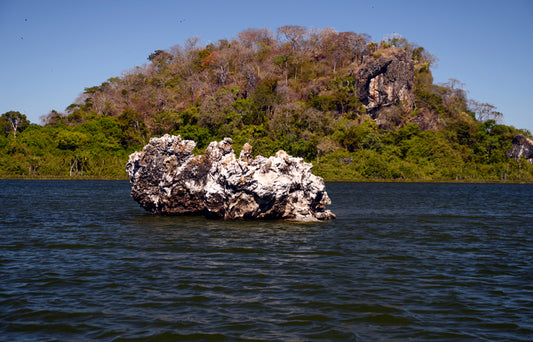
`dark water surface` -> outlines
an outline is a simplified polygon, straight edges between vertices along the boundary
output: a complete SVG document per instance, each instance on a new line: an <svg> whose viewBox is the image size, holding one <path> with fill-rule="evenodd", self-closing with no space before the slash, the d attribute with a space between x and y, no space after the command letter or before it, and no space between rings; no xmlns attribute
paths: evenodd
<svg viewBox="0 0 533 342"><path fill-rule="evenodd" d="M533 341L533 185L507 184L456 184L328 183L327 188L338 220L322 223L292 223L281 221L237 222L212 221L199 217L160 217L147 214L129 197L129 184L125 181L62 181L0 180L0 341L145 341L218 340L310 341L314 340L369 341L401 340L406 341Z"/></svg>

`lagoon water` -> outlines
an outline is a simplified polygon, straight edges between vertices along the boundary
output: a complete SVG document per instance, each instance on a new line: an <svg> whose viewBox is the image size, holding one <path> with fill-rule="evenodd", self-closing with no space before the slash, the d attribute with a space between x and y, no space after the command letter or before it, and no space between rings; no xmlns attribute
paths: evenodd
<svg viewBox="0 0 533 342"><path fill-rule="evenodd" d="M0 180L0 340L5 341L220 341L390 341L529 341L533 340L533 184L326 183L332 202L330 209L337 214L337 220L320 223L293 223L281 221L245 221L231 222L208 220L202 217L159 217L145 212L130 198L128 181L78 181Z"/></svg>

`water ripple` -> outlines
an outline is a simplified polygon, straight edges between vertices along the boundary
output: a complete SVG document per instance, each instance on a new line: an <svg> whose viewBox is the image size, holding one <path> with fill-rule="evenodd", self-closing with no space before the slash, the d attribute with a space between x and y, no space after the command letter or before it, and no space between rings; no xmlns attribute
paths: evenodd
<svg viewBox="0 0 533 342"><path fill-rule="evenodd" d="M7 340L147 341L184 340L209 341L292 341L460 340L533 341L533 255L532 212L525 204L533 201L533 186L516 184L386 184L329 183L327 188L339 219L323 223L299 223L279 221L239 222L212 221L199 217L160 217L145 213L129 197L129 184L125 182L97 181L0 181L3 191L0 195L0 335Z"/></svg>

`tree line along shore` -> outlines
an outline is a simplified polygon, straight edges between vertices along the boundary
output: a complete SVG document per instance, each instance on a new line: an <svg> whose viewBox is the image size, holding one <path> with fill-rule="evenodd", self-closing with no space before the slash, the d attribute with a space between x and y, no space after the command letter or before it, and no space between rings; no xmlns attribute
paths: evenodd
<svg viewBox="0 0 533 342"><path fill-rule="evenodd" d="M152 52L144 65L135 67L96 86L85 88L76 100L62 112L54 110L42 116L39 124L29 122L24 112L10 111L0 115L0 178L126 179L125 167L129 154L142 148L150 139L168 133L196 141L198 154L211 142L231 136L237 155L245 142L251 144L255 155L271 156L280 149L313 163L313 173L332 181L438 181L533 182L533 165L524 158L511 158L509 152L517 135L533 139L530 131L503 124L503 115L493 105L469 99L462 83L454 78L443 84L434 84L431 69L437 59L421 47L398 35L376 43L366 35L353 32L338 32L333 29L309 29L294 25L281 27L274 32L267 29L246 29L233 38L201 46L199 37L191 37L184 44Z"/></svg>

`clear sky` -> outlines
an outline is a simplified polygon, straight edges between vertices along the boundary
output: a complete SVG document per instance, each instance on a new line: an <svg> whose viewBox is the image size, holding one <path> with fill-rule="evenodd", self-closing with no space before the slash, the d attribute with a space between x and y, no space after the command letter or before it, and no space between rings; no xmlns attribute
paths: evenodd
<svg viewBox="0 0 533 342"><path fill-rule="evenodd" d="M398 34L423 47L439 59L433 70L435 82L445 82L452 78L464 82L469 98L494 105L504 116L504 123L533 131L531 100L533 93L533 1L529 0L434 0L407 1L385 0L318 1L312 0L273 0L265 1L213 0L187 1L133 0L0 0L0 114L12 110L23 112L33 123L40 123L39 117L53 110L64 111L86 87L98 85L110 78L120 76L122 72L146 63L148 55L158 49L167 49L177 44L182 45L188 37L200 36L203 44L236 37L237 33L248 28L269 28L274 31L282 25L299 25L311 28L331 27L339 31L350 31L369 34L375 42L391 34Z"/></svg>

